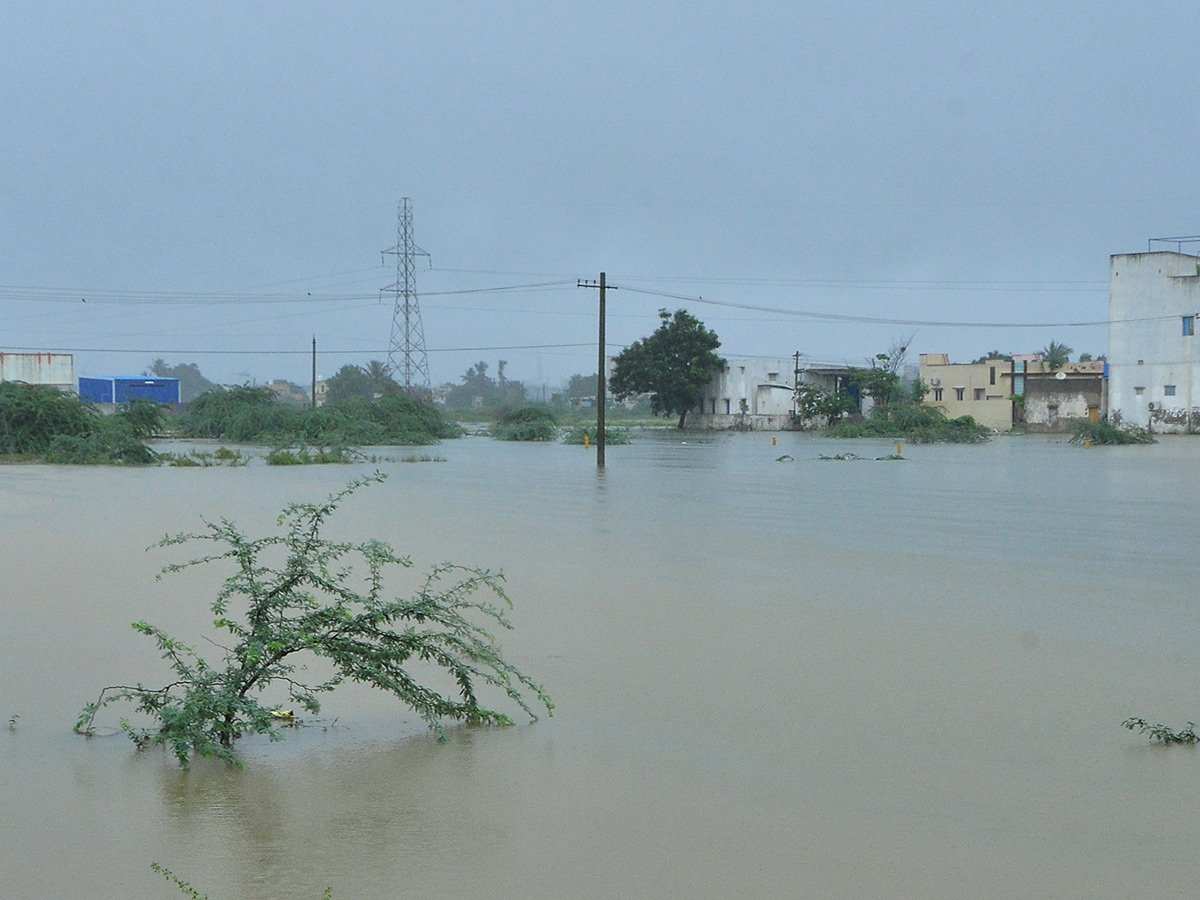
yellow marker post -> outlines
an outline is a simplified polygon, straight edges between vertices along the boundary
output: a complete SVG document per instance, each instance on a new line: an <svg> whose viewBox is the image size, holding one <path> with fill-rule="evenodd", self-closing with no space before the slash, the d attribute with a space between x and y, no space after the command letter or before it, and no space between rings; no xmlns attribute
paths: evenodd
<svg viewBox="0 0 1200 900"><path fill-rule="evenodd" d="M777 439L776 437L772 437L772 446L776 446L777 444Z"/></svg>
<svg viewBox="0 0 1200 900"><path fill-rule="evenodd" d="M896 449L897 455L902 455L902 443L898 442L896 446Z"/></svg>
<svg viewBox="0 0 1200 900"><path fill-rule="evenodd" d="M590 436L586 431L584 434L584 446L587 450L590 446Z"/></svg>

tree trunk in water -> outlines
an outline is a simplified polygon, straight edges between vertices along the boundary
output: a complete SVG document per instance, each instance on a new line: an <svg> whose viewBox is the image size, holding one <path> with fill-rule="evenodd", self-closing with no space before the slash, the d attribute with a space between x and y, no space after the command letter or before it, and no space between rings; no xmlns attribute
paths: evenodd
<svg viewBox="0 0 1200 900"><path fill-rule="evenodd" d="M680 416L677 428L681 430L684 428L685 419L687 414L686 409Z"/></svg>

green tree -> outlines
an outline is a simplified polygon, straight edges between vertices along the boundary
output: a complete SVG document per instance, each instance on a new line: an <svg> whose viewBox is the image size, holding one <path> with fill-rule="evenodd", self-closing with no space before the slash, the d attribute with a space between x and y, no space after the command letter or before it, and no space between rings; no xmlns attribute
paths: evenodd
<svg viewBox="0 0 1200 900"><path fill-rule="evenodd" d="M1074 351L1070 347L1052 340L1041 352L1043 357L1043 362L1047 369L1054 371L1060 369L1069 362L1070 354Z"/></svg>
<svg viewBox="0 0 1200 900"><path fill-rule="evenodd" d="M687 412L701 402L703 389L717 372L723 369L726 361L715 352L721 345L717 334L685 310L679 310L672 314L661 308L659 314L661 324L651 336L632 344L616 357L610 384L615 399L623 399L635 394L650 393L653 414L679 414L678 428L684 428Z"/></svg>
<svg viewBox="0 0 1200 900"><path fill-rule="evenodd" d="M385 588L387 572L413 565L382 541L330 541L321 536L322 527L341 502L362 485L385 478L379 473L352 483L320 504L290 504L279 518L284 533L250 539L228 520L207 524L207 532L165 538L160 547L208 541L216 549L192 561L166 566L165 574L216 561L228 561L234 568L211 605L215 628L227 635L211 643L225 651L223 663L209 663L195 649L145 621L132 626L152 639L175 672L165 687L110 686L83 709L75 730L90 735L96 713L113 702L129 702L154 722L152 728L137 728L123 721L121 725L137 745L167 744L185 768L194 754L239 763L233 747L238 738L251 732L279 739L281 694L310 713L320 712L320 695L349 679L392 693L437 730L445 719L485 724L512 724L509 715L482 705L476 688L496 690L536 720L527 692L552 715L553 703L542 688L501 657L487 623L510 629L504 608L511 605L497 572L446 564L434 567L411 597L390 597ZM446 693L420 682L410 665L441 667L450 677L455 691ZM305 660L323 658L333 670L328 680L315 684L302 680ZM258 696L273 689L274 702L260 702Z"/></svg>
<svg viewBox="0 0 1200 900"><path fill-rule="evenodd" d="M325 403L336 406L351 401L358 401L369 403L375 399L376 383L366 369L352 364L346 364L327 380L328 390Z"/></svg>
<svg viewBox="0 0 1200 900"><path fill-rule="evenodd" d="M796 410L798 418L802 421L824 418L828 425L834 425L845 415L857 409L857 404L854 398L844 393L832 391L817 385L799 381L795 388Z"/></svg>
<svg viewBox="0 0 1200 900"><path fill-rule="evenodd" d="M202 375L197 365L193 363L184 363L173 366L169 366L159 357L147 369L146 374L166 378L177 378L180 383L180 399L182 403L189 403L202 394L219 386Z"/></svg>

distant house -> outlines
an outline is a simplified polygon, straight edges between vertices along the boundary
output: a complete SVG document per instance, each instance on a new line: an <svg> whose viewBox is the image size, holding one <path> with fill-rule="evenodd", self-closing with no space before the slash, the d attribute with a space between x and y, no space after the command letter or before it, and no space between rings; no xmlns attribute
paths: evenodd
<svg viewBox="0 0 1200 900"><path fill-rule="evenodd" d="M65 391L74 391L75 385L73 354L68 354L44 352L40 353L17 353L0 351L0 381L22 382L33 385L46 385L53 386Z"/></svg>
<svg viewBox="0 0 1200 900"><path fill-rule="evenodd" d="M699 406L688 413L687 423L697 427L716 429L780 430L790 427L794 405L795 365L793 358L742 358L727 360L725 368L714 376L704 390Z"/></svg>
<svg viewBox="0 0 1200 900"><path fill-rule="evenodd" d="M1194 433L1200 430L1200 345L1196 344L1197 319L1200 315L1200 257L1184 253L1164 251L1110 256L1109 395L1109 419L1116 424L1130 424L1158 432Z"/></svg>
<svg viewBox="0 0 1200 900"><path fill-rule="evenodd" d="M159 403L176 405L180 402L180 379L149 376L79 376L79 396L83 401L100 404L117 404L126 403L136 399L148 399Z"/></svg>
<svg viewBox="0 0 1200 900"><path fill-rule="evenodd" d="M950 419L968 415L981 425L999 431L1009 431L1014 423L1013 389L1011 380L1013 363L1008 359L1000 357L988 359L978 363L951 363L947 353L926 353L919 356L919 377L929 389L923 405L941 408Z"/></svg>
<svg viewBox="0 0 1200 900"><path fill-rule="evenodd" d="M1078 421L1099 421L1106 409L1105 363L1101 361L1068 363L1054 369L1045 364L1041 354L1013 356L1013 394L1017 401L1015 413L1016 423L1029 432L1055 432L1071 430Z"/></svg>
<svg viewBox="0 0 1200 900"><path fill-rule="evenodd" d="M1104 404L1104 362L1068 363L1056 369L1046 365L1041 354L1016 355L1011 358L997 357L974 363L951 363L947 354L933 353L920 355L919 376L928 388L923 405L941 408L950 419L969 415L980 424L997 431L1007 431L1016 426L1031 432L1068 431L1079 420L1100 418Z"/></svg>

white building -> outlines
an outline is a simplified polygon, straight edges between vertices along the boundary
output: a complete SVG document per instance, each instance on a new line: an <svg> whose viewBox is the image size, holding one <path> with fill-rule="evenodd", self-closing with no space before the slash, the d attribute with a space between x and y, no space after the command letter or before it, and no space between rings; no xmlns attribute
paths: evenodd
<svg viewBox="0 0 1200 900"><path fill-rule="evenodd" d="M23 382L33 385L50 385L65 391L75 391L75 380L72 354L54 353L17 353L0 351L0 381Z"/></svg>
<svg viewBox="0 0 1200 900"><path fill-rule="evenodd" d="M1200 257L1178 252L1151 252L1114 255L1110 258L1109 417L1116 424L1136 425L1157 432L1194 432L1200 430L1200 338L1196 337L1197 319L1200 315Z"/></svg>
<svg viewBox="0 0 1200 900"><path fill-rule="evenodd" d="M791 425L795 379L795 361L790 358L750 358L728 359L724 370L713 377L704 390L700 405L689 413L686 422L696 427L719 429L781 430Z"/></svg>

